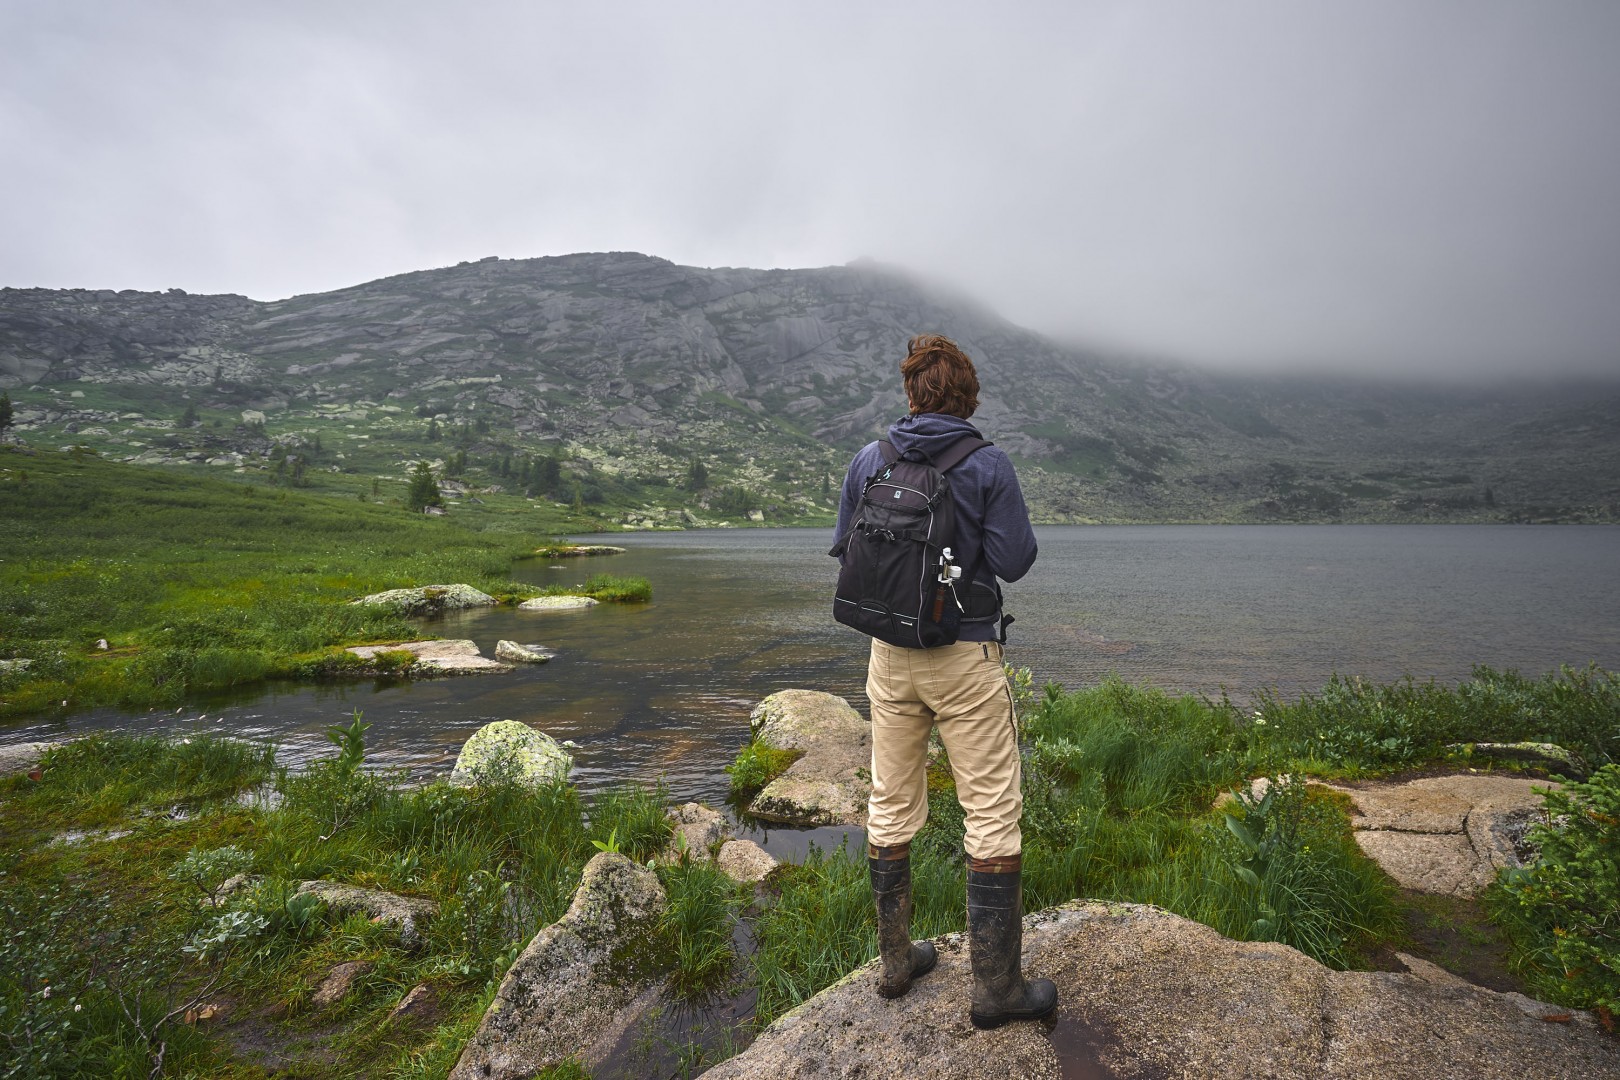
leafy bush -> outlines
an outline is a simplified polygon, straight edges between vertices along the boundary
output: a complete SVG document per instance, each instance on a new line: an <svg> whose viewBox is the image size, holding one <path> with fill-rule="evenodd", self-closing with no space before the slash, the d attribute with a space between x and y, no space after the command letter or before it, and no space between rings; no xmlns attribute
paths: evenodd
<svg viewBox="0 0 1620 1080"><path fill-rule="evenodd" d="M1544 795L1549 822L1533 827L1528 838L1540 847L1540 860L1526 868L1506 871L1492 894L1493 909L1505 918L1516 941L1518 965L1542 994L1563 1004L1620 1014L1620 765L1608 764L1586 783L1572 783Z"/></svg>

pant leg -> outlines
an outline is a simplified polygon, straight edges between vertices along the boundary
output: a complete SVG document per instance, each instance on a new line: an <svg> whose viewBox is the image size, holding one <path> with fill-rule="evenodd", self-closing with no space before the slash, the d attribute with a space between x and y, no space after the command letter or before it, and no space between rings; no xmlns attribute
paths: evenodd
<svg viewBox="0 0 1620 1080"><path fill-rule="evenodd" d="M873 638L868 670L867 689L872 721L872 791L868 806L867 842L884 848L908 843L927 821L926 753L929 734L935 722L934 712L921 701L914 682L915 661L925 651L899 648Z"/></svg>
<svg viewBox="0 0 1620 1080"><path fill-rule="evenodd" d="M932 668L922 688L922 700L937 715L940 734L949 756L966 822L965 849L970 856L982 859L1017 854L1021 851L1021 768L1012 701L1002 665L1002 652L999 643L959 642L953 645L924 651Z"/></svg>

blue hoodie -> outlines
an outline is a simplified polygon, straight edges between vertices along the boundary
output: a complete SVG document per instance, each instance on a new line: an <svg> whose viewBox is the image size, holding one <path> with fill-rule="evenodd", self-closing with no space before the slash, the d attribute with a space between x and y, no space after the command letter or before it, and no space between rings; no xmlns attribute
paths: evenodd
<svg viewBox="0 0 1620 1080"><path fill-rule="evenodd" d="M947 473L957 510L956 558L960 566L972 566L983 557L973 578L996 590L996 578L1012 583L1023 577L1036 560L1037 546L1016 474L1009 458L999 447L989 446L976 451ZM915 446L933 458L962 436L984 437L967 419L940 413L923 413L900 418L889 429L889 440L901 454ZM841 539L853 524L866 480L881 471L885 462L879 444L874 441L854 455L843 485L836 539ZM999 638L999 626L989 623L965 623L958 634L961 640L987 641Z"/></svg>

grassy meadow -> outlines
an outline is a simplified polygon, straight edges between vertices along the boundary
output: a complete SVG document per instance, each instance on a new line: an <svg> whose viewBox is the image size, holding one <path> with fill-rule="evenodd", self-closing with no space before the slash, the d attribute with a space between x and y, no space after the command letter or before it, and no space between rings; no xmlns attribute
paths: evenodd
<svg viewBox="0 0 1620 1080"><path fill-rule="evenodd" d="M21 1076L444 1077L524 941L564 911L588 857L608 848L645 861L668 845L664 790L629 785L586 799L567 783L534 790L500 782L473 789L411 785L364 767L364 723L332 729L336 755L292 774L265 748L218 738L93 737L50 752L39 777L0 780L0 918L0 1031ZM1620 901L1620 765L1611 760L1620 689L1607 672L1567 672L1534 680L1483 670L1460 688L1342 686L1256 711L1109 682L1087 690L1024 695L1026 906L1031 910L1077 897L1159 904L1238 939L1283 941L1335 968L1371 967L1381 951L1406 947L1411 903L1354 844L1340 798L1294 780L1217 807L1221 792L1245 789L1248 778L1326 768L1345 778L1492 765L1462 749L1410 749L1381 735L1384 714L1366 703L1420 691L1455 722L1497 720L1500 735L1582 747L1593 776L1548 801L1565 825L1541 828L1542 862L1504 875L1483 900L1525 988L1542 998L1611 1015L1620 1007L1620 946L1612 932ZM677 1047L687 1073L746 1043L752 1032L876 955L864 853L836 849L781 868L757 891L735 886L697 858L659 867L671 903L654 940L640 944L669 971L674 994L700 1007L713 995L758 989L758 1010L726 1043ZM962 929L962 820L944 760L930 767L930 820L913 845L918 937ZM338 917L294 888L315 877L433 899L439 906L416 948L361 916ZM317 1004L313 991L337 964L358 960L370 965L341 1002ZM410 989L425 984L436 1004L423 1021L388 1019ZM1547 706L1507 716L1490 703L1507 691ZM736 919L752 922L753 952L736 949Z"/></svg>
<svg viewBox="0 0 1620 1080"><path fill-rule="evenodd" d="M339 645L417 637L403 619L385 611L347 604L356 596L391 588L464 582L496 595L514 596L510 566L553 534L584 524L559 505L516 498L503 505L459 508L446 518L409 513L397 497L343 499L249 481L228 481L181 471L108 462L93 455L0 449L0 658L31 660L29 672L0 674L0 719L89 706L145 707L175 702L185 695L269 678L319 673ZM637 583L603 578L593 586L604 599L637 599Z"/></svg>

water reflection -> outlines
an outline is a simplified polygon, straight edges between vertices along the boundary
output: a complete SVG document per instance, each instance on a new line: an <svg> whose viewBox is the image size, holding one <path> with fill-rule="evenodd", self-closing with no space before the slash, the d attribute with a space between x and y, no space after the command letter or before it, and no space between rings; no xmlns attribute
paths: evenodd
<svg viewBox="0 0 1620 1080"><path fill-rule="evenodd" d="M1017 616L1008 657L1044 680L1081 687L1109 673L1175 690L1241 698L1265 686L1289 695L1318 688L1334 671L1388 681L1405 673L1455 682L1479 662L1538 674L1561 663L1620 665L1620 530L1612 527L1065 527L1040 529L1041 557L1028 578L1009 589L1009 609ZM825 688L863 708L865 640L830 620L832 567L821 530L756 530L615 536L630 552L607 559L519 563L513 577L545 584L574 583L601 571L649 577L656 599L645 606L602 605L584 612L527 612L506 608L450 614L423 627L431 635L472 638L488 656L500 638L544 645L558 652L552 662L507 674L452 679L266 687L192 702L182 714L101 711L9 730L5 741L53 737L94 728L217 730L276 740L289 760L330 752L323 730L360 708L371 723L373 761L442 770L468 733L492 719L518 719L578 744L578 779L587 789L625 779L665 778L676 798L718 801L725 795L724 767L747 736L747 713L763 695L788 687Z"/></svg>

